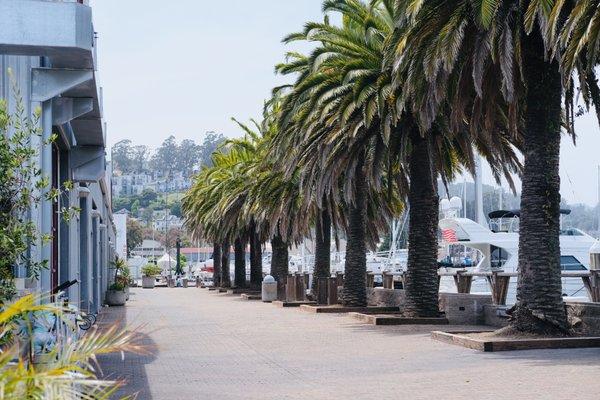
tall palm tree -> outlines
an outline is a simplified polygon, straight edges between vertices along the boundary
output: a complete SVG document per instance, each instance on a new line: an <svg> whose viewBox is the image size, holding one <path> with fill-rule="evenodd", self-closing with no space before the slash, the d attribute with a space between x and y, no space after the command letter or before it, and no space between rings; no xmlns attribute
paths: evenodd
<svg viewBox="0 0 600 400"><path fill-rule="evenodd" d="M289 35L284 41L308 40L319 44L308 58L294 53L288 54L292 61L278 68L282 73L298 73L297 81L286 99L282 116L282 126L294 132L297 139L292 146L300 145L292 165L301 166L303 178L313 189L312 198L332 197L332 202L341 200L346 204L347 220L346 234L348 242L345 267L344 304L352 306L366 306L366 245L369 239L376 239L377 229L367 229L367 214L370 201L381 187L381 167L386 163L389 138L382 128L377 110L387 105L380 94L384 89L386 80L381 71L383 41L379 31L381 26L391 26L382 7L371 8L360 1L325 1L323 7L326 12L335 11L344 16L342 26L331 25L327 19L322 23L307 23L304 32ZM389 217L382 211L378 217Z"/></svg>
<svg viewBox="0 0 600 400"><path fill-rule="evenodd" d="M516 305L512 314L511 327L520 331L541 332L566 331L568 327L562 295L560 275L559 214L560 196L559 159L562 119L562 102L565 95L567 105L565 115L568 120L572 119L572 85L561 85L571 80L567 67L569 57L576 57L576 52L563 52L563 48L569 48L571 33L563 35L562 47L556 39L564 29L565 17L574 3L561 1L526 1L518 2L503 0L476 2L461 0L455 2L398 0L398 25L408 22L396 49L396 67L406 72L404 96L418 113L421 124L430 127L441 109L448 103L452 109L449 120L452 125L466 120L474 137L480 132L495 134L498 126L508 127L515 138L522 141L524 164L522 180L521 217L519 247L519 279Z"/></svg>

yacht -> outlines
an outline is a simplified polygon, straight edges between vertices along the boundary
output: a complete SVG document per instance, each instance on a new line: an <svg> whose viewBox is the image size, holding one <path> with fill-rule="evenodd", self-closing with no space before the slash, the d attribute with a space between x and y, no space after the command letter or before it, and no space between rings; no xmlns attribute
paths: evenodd
<svg viewBox="0 0 600 400"><path fill-rule="evenodd" d="M445 217L438 222L442 233L442 244L446 249L446 256L443 261L444 265L453 264L457 267L471 267L474 271L481 272L496 270L502 270L506 272L516 272L518 267L519 222L520 214L519 210L499 210L489 213L489 227L484 226L470 219L458 217L456 207L447 204L444 211ZM572 228L562 229L561 225L560 237L561 259L561 270L566 271L585 271L590 269L590 250L596 242L595 238L578 229ZM563 278L563 296L581 299L588 299L581 278ZM490 292L485 279L474 279L472 292ZM516 279L512 279L509 289L508 303L515 302ZM453 262L452 254L457 253L463 255L461 262ZM447 279L442 285L442 291L452 291ZM570 214L570 210L561 210L561 222L562 216ZM452 247L457 246L464 246L464 250L458 252ZM460 200L451 199L451 203L458 204ZM468 258L469 262L464 261Z"/></svg>

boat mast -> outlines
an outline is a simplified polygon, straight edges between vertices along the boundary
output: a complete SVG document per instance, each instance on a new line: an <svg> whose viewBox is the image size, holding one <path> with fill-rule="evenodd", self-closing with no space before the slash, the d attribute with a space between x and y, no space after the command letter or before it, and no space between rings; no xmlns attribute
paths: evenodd
<svg viewBox="0 0 600 400"><path fill-rule="evenodd" d="M482 160L480 155L475 156L475 221L482 226L486 226L487 222L483 210L483 198L482 175Z"/></svg>

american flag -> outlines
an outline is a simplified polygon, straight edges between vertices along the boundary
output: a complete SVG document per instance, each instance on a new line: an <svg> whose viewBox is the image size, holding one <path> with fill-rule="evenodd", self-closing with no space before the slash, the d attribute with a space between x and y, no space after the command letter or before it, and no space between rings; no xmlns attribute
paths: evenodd
<svg viewBox="0 0 600 400"><path fill-rule="evenodd" d="M458 241L457 236L455 230L451 229L442 229L442 237L443 241L451 243L456 242Z"/></svg>

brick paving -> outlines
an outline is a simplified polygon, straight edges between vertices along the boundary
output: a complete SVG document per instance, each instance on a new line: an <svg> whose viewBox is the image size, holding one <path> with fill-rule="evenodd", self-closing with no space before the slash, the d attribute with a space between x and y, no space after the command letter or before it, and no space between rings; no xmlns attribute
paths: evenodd
<svg viewBox="0 0 600 400"><path fill-rule="evenodd" d="M297 309L286 309L194 288L160 289L150 290L134 289L127 307L107 309L101 319L105 323L118 319L130 325L145 324L145 344L157 346L153 356L126 355L123 361L119 355L101 357L100 361L104 374L111 378L123 378L129 382L118 395L137 393L140 400L213 399L217 400L288 399L470 399L600 399L600 349L540 350L499 353L482 353L433 341L429 337L430 326L367 326L347 316L310 314Z"/></svg>

